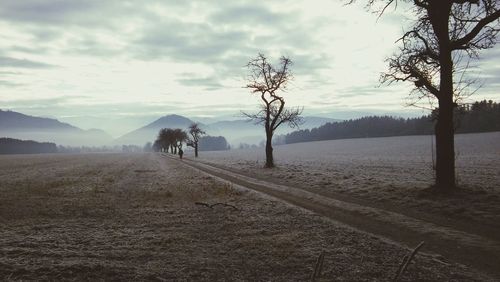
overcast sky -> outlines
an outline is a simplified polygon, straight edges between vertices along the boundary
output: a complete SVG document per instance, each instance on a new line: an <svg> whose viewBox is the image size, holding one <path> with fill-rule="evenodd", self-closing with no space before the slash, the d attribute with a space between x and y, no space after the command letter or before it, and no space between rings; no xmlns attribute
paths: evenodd
<svg viewBox="0 0 500 282"><path fill-rule="evenodd" d="M412 19L390 12L379 20L359 5L343 6L343 1L329 0L224 1L220 0L187 1L169 0L148 1L98 0L64 1L22 0L0 0L0 109L9 109L29 114L53 117L73 122L84 127L132 127L136 125L113 125L112 121L129 120L134 117L147 119L173 113L200 118L236 116L242 110L256 109L259 100L244 89L246 70L243 66L260 51L273 60L284 54L293 60L294 81L287 94L288 104L304 106L306 114L339 117L346 112L417 112L417 109L404 107L410 86L403 84L379 87L378 77L387 67L384 59L396 51L395 42ZM500 47L484 52L477 72L483 87L470 100L488 99L500 100Z"/></svg>

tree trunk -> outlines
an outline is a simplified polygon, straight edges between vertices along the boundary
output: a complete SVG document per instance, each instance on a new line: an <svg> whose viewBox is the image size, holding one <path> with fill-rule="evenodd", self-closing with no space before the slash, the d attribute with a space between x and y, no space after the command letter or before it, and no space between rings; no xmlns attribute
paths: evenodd
<svg viewBox="0 0 500 282"><path fill-rule="evenodd" d="M195 157L198 157L198 143L197 142L194 144L195 146L194 150L195 148Z"/></svg>
<svg viewBox="0 0 500 282"><path fill-rule="evenodd" d="M435 128L436 144L436 187L438 192L449 192L455 189L455 165L454 142L454 127L453 116L454 104L453 69L452 52L450 44L448 23L451 9L451 3L444 1L434 1L433 14L430 14L433 27L439 43L440 81L440 86L438 99L439 103L439 107L437 123Z"/></svg>
<svg viewBox="0 0 500 282"><path fill-rule="evenodd" d="M453 112L454 108L453 97L453 89L447 95L441 87L441 94L445 94L439 99L439 107L437 123L435 128L436 148L436 188L441 192L448 192L454 189L456 185L455 180L455 164L454 141L454 133Z"/></svg>
<svg viewBox="0 0 500 282"><path fill-rule="evenodd" d="M266 162L265 166L266 168L270 168L274 167L273 151L272 142L272 133L268 132L266 132Z"/></svg>

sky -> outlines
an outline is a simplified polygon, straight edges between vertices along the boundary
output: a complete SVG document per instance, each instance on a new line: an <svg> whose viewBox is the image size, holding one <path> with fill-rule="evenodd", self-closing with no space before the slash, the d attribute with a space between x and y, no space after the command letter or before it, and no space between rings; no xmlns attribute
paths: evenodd
<svg viewBox="0 0 500 282"><path fill-rule="evenodd" d="M101 128L116 136L166 114L179 114L201 121L238 118L241 111L257 110L259 99L244 88L247 71L244 65L261 51L274 63L282 55L290 57L293 62L292 71L295 77L285 93L287 105L304 107L304 114L337 118L355 117L369 113L382 114L414 115L425 114L423 110L406 106L411 85L403 84L380 85L379 76L388 67L385 59L397 50L396 41L412 21L411 15L404 7L394 11L390 9L378 20L376 14L366 11L361 4L345 6L343 1L331 0L272 0L268 1L226 0L147 0L139 1L111 0L52 0L1 0L0 8L0 109L18 111L26 114L56 118L84 128ZM481 53L481 59L475 62L474 72L481 87L469 101L485 99L500 100L500 48L496 47Z"/></svg>

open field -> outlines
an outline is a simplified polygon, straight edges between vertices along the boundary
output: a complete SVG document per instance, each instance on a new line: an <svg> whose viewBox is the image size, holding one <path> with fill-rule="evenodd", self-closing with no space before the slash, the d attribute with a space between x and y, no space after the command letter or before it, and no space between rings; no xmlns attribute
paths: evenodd
<svg viewBox="0 0 500 282"><path fill-rule="evenodd" d="M0 156L0 279L7 280L169 280L197 280L304 281L309 279L317 257L323 250L325 254L322 281L345 280L366 281L391 279L408 249L369 234L357 231L320 216L237 186L229 185L175 161L153 154L91 154L75 155ZM468 281L492 279L465 266L443 262L444 258L423 252L419 254L403 276L404 281L424 280L429 281ZM219 205L211 209L194 203L230 203L239 209Z"/></svg>
<svg viewBox="0 0 500 282"><path fill-rule="evenodd" d="M271 170L262 168L264 164L264 149L235 150L223 152L202 152L200 160L241 171L253 176L322 193L334 193L356 198L378 206L432 214L437 214L445 218L452 218L460 221L469 220L481 226L488 226L496 229L500 228L500 152L500 132L476 134L462 134L456 136L457 169L458 177L462 189L452 197L434 196L422 191L433 183L431 136L410 136L379 138L350 139L314 142L275 146L274 152L277 168Z"/></svg>

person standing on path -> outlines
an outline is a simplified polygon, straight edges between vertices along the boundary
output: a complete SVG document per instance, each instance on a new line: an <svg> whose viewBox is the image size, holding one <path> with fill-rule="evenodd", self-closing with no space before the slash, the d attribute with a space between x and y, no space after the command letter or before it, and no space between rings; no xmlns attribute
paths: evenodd
<svg viewBox="0 0 500 282"><path fill-rule="evenodd" d="M182 148L179 148L178 154L179 154L181 160L183 157L183 152Z"/></svg>

